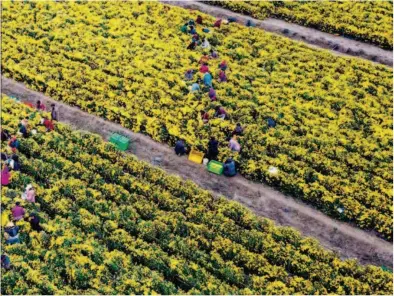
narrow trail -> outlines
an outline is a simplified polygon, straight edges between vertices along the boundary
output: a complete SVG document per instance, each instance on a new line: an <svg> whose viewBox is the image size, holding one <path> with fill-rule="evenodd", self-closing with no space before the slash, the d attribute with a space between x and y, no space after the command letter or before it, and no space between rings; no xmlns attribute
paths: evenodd
<svg viewBox="0 0 394 296"><path fill-rule="evenodd" d="M292 39L304 42L315 48L329 49L333 52L331 53L362 58L378 63L393 67L393 52L378 47L371 44L361 42L323 32L315 29L302 26L277 19L269 18L262 20L256 19L252 17L237 13L221 7L215 6L192 0L175 1L167 0L160 0L160 2L170 5L177 6L188 9L197 10L210 15L224 19L231 17L236 17L238 23L245 24L247 20L251 20L256 24L256 28L259 28L269 32L275 33Z"/></svg>
<svg viewBox="0 0 394 296"><path fill-rule="evenodd" d="M169 173L178 175L186 179L190 179L205 189L209 190L217 196L222 195L229 199L237 201L249 208L258 215L273 219L278 225L295 227L305 235L318 239L323 246L338 253L341 258L356 258L363 264L385 265L392 268L393 253L392 244L379 238L372 233L363 231L348 224L334 220L315 209L301 202L283 194L263 184L249 181L241 176L229 178L208 173L203 166L188 161L186 157L177 157L172 148L166 145L158 143L147 136L135 133L119 125L82 111L78 108L56 101L38 92L30 90L23 84L2 76L2 93L15 96L24 102L29 102L35 104L38 99L47 106L54 102L58 107L60 121L69 124L77 129L99 134L107 141L112 132L120 132L132 139L134 148L129 151L144 161L151 162L155 156L161 156L163 160L161 167Z"/></svg>

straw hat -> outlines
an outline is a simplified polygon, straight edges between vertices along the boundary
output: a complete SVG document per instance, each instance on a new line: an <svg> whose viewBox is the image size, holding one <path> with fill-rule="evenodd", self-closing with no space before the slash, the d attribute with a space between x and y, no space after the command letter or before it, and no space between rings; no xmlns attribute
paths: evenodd
<svg viewBox="0 0 394 296"><path fill-rule="evenodd" d="M8 222L6 225L7 228L14 227L14 223L12 222Z"/></svg>

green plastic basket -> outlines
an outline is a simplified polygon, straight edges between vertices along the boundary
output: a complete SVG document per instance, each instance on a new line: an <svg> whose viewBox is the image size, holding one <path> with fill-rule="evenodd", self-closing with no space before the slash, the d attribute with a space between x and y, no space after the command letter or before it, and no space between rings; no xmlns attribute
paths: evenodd
<svg viewBox="0 0 394 296"><path fill-rule="evenodd" d="M123 136L120 136L120 137L118 141L118 149L122 151L124 151L128 149L130 141L129 139Z"/></svg>
<svg viewBox="0 0 394 296"><path fill-rule="evenodd" d="M131 141L127 138L119 134L115 133L110 136L109 142L113 143L118 150L124 151L128 149L130 142Z"/></svg>
<svg viewBox="0 0 394 296"><path fill-rule="evenodd" d="M117 145L120 135L116 133L114 133L110 136L109 140L110 142L116 145Z"/></svg>
<svg viewBox="0 0 394 296"><path fill-rule="evenodd" d="M208 171L218 175L222 175L223 173L223 164L220 162L213 160L212 160L208 163L207 167Z"/></svg>

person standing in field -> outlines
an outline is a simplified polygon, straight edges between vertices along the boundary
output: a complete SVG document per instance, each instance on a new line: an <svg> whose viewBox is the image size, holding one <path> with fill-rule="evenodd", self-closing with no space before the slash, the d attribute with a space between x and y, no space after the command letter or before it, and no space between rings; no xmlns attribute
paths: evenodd
<svg viewBox="0 0 394 296"><path fill-rule="evenodd" d="M36 109L39 111L44 111L46 110L46 106L42 103L41 102L39 99L36 104Z"/></svg>
<svg viewBox="0 0 394 296"><path fill-rule="evenodd" d="M56 107L55 104L51 104L51 117L52 121L58 121L58 112Z"/></svg>
<svg viewBox="0 0 394 296"><path fill-rule="evenodd" d="M207 158L210 160L217 160L218 154L219 154L218 147L219 143L216 139L213 135L208 143L208 149Z"/></svg>
<svg viewBox="0 0 394 296"><path fill-rule="evenodd" d="M175 151L176 155L181 156L185 154L186 154L186 150L185 146L184 141L180 139L180 140L177 141L175 147Z"/></svg>

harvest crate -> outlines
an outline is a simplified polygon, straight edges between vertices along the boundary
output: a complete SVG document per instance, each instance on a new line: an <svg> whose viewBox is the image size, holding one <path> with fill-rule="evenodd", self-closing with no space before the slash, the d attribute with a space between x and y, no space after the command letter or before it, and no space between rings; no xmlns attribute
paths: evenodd
<svg viewBox="0 0 394 296"><path fill-rule="evenodd" d="M196 150L192 149L189 155L189 160L199 164L201 164L204 156L204 153L200 152Z"/></svg>
<svg viewBox="0 0 394 296"><path fill-rule="evenodd" d="M218 175L222 175L223 173L223 164L220 162L213 160L211 160L208 164L207 168L209 172L211 172Z"/></svg>
<svg viewBox="0 0 394 296"><path fill-rule="evenodd" d="M115 133L111 135L109 141L115 145L118 150L124 151L128 149L130 141L129 139L119 134Z"/></svg>

